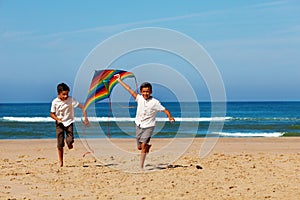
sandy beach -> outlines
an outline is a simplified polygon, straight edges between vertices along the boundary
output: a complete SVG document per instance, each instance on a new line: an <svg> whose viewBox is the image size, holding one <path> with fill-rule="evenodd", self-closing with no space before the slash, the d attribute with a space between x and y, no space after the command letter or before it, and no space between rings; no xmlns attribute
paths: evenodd
<svg viewBox="0 0 300 200"><path fill-rule="evenodd" d="M112 139L112 143L127 154L118 158L114 155L110 156L107 150L101 155L101 150L110 147L100 146L95 155L88 154L83 157L87 150L81 140L77 139L72 150L65 148L64 159L64 167L59 167L55 140L0 140L1 165L0 186L0 199L297 199L300 195L300 138L290 137L282 137L280 138L225 138L219 139L213 149L207 156L200 158L199 151L206 138L200 138L194 139L192 145L187 149L172 163L167 163L168 159L154 153L158 151L163 152L162 147L172 139L152 139L152 148L146 160L146 166L144 171L130 172L120 169L116 166L126 166L130 168L138 158L138 152L132 139ZM95 140L95 149L99 141ZM182 143L186 142L182 138Z"/></svg>

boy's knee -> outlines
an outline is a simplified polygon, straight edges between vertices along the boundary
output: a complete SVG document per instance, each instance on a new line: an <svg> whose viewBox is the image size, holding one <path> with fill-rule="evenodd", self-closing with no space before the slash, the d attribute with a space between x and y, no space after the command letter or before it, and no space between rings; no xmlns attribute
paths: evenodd
<svg viewBox="0 0 300 200"><path fill-rule="evenodd" d="M74 139L73 136L69 135L66 137L66 142L69 144L74 143Z"/></svg>
<svg viewBox="0 0 300 200"><path fill-rule="evenodd" d="M142 152L147 153L148 153L151 146L152 145L150 145L146 143L142 143L141 148Z"/></svg>
<svg viewBox="0 0 300 200"><path fill-rule="evenodd" d="M145 149L147 145L146 143L142 143L141 145L141 149Z"/></svg>

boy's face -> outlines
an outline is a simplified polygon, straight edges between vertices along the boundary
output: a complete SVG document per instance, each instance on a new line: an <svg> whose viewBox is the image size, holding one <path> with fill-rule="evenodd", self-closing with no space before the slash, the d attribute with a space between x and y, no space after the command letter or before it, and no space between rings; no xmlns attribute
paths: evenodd
<svg viewBox="0 0 300 200"><path fill-rule="evenodd" d="M149 99L152 93L153 92L149 89L151 88L145 87L140 90L142 91L140 91L142 95L145 100Z"/></svg>
<svg viewBox="0 0 300 200"><path fill-rule="evenodd" d="M68 99L68 95L69 91L63 91L58 94L59 99L63 100L63 101Z"/></svg>

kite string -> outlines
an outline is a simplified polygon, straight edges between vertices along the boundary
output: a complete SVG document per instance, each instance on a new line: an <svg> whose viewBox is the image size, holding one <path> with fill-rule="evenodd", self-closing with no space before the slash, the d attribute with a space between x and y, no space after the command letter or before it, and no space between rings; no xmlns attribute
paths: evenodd
<svg viewBox="0 0 300 200"><path fill-rule="evenodd" d="M110 116L112 112L112 102L109 94L108 98L109 102L108 119L108 124L107 128L108 134L107 134L110 139L111 134L110 133ZM94 151L89 145L86 139L85 132L84 124L82 124L82 131L84 136L84 140L88 149L88 151L87 152L83 154L83 158L84 157L88 154L92 153L93 155ZM138 85L137 80L135 76L133 76L134 78L135 83L136 87L136 91L138 94Z"/></svg>
<svg viewBox="0 0 300 200"><path fill-rule="evenodd" d="M107 135L109 139L111 137L110 126L110 118L112 111L112 103L110 95L108 96L109 104L108 116L107 131ZM136 87L136 91L138 94L138 84L135 76L133 76L134 78L135 83Z"/></svg>
<svg viewBox="0 0 300 200"><path fill-rule="evenodd" d="M83 136L84 136L84 140L86 144L86 146L88 150L87 152L83 154L83 158L84 157L88 154L94 153L93 149L90 147L86 139L85 128L85 126L81 118L82 123L82 127L81 125Z"/></svg>

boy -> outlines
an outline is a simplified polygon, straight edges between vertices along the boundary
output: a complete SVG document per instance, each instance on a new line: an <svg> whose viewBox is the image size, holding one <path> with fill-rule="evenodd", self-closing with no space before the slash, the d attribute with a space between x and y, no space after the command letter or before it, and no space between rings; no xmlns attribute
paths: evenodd
<svg viewBox="0 0 300 200"><path fill-rule="evenodd" d="M164 112L168 117L170 122L174 122L174 119L166 108L161 105L159 101L151 96L152 92L152 85L147 82L141 84L140 89L140 94L138 94L134 91L126 84L120 79L120 75L118 74L114 76L116 76L118 81L135 99L137 103L136 120L135 118L136 130L136 136L137 146L138 150L141 150L140 168L143 169L146 156L151 146L149 143L155 126L155 119L157 112Z"/></svg>
<svg viewBox="0 0 300 200"><path fill-rule="evenodd" d="M59 162L60 167L64 166L63 165L63 148L65 144L64 141L64 137L65 139L64 133L66 133L66 142L69 149L73 149L74 138L73 134L74 112L74 107L78 107L81 108L84 116L84 124L88 126L89 123L86 112L83 109L83 105L78 102L73 98L68 96L69 94L70 88L65 83L61 83L57 86L57 90L58 96L52 102L50 114L51 118L53 118L56 122L56 126L57 146L58 150Z"/></svg>

